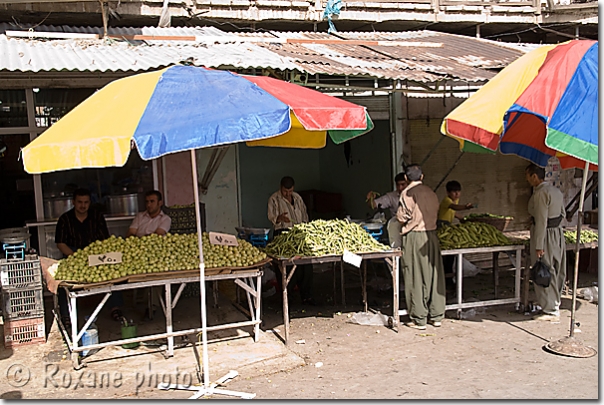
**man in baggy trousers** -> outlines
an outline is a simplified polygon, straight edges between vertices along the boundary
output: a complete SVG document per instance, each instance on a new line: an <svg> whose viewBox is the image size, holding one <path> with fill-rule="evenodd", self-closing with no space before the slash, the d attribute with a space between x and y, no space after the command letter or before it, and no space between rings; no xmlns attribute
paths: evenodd
<svg viewBox="0 0 604 405"><path fill-rule="evenodd" d="M534 287L538 304L542 307L542 313L535 316L534 319L544 321L559 322L561 297L566 277L566 251L565 240L561 223L565 215L563 196L562 192L556 187L544 181L545 169L530 163L525 172L527 181L535 189L528 203L528 211L532 218L532 224L530 230L530 246L531 264L535 263L539 258L550 267L551 278L550 285L545 288L534 283Z"/></svg>
<svg viewBox="0 0 604 405"><path fill-rule="evenodd" d="M445 314L446 299L444 270L437 231L437 220L439 205L438 198L432 189L422 184L423 174L420 165L409 165L406 170L406 178L409 183L401 194L399 207L397 213L397 218L402 225L402 255L401 260L407 308L411 321L405 325L415 329L425 330L427 322L436 327L440 327Z"/></svg>

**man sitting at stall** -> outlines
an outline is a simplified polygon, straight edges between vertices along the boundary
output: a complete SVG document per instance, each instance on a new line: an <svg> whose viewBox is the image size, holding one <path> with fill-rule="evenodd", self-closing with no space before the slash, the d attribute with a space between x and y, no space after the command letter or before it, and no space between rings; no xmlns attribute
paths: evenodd
<svg viewBox="0 0 604 405"><path fill-rule="evenodd" d="M439 203L438 198L432 189L422 183L423 174L420 166L415 164L406 167L406 180L410 182L401 194L397 217L402 225L402 246L403 254L401 258L402 272L405 285L405 295L407 308L411 321L405 324L409 327L422 330L426 329L426 323L430 323L435 327L440 327L445 313L445 288L444 275L439 240L437 233L437 218Z"/></svg>
<svg viewBox="0 0 604 405"><path fill-rule="evenodd" d="M169 232L171 225L171 218L162 211L163 202L162 193L156 190L150 190L145 195L145 211L138 213L131 224L128 231L127 237L134 236L141 237L153 234L164 235ZM149 295L149 308L146 309L144 319L149 320L153 319L153 309L158 303L156 298L160 292L160 287L149 287L148 293ZM154 288L157 293L153 294Z"/></svg>
<svg viewBox="0 0 604 405"><path fill-rule="evenodd" d="M98 240L103 240L109 238L109 233L105 219L102 213L94 208L91 208L91 194L89 190L80 188L74 191L73 198L73 203L74 207L61 215L56 225L55 240L58 249L62 252L65 257L72 255L76 251L85 247ZM107 302L111 308L111 316L118 321L121 320L122 314L120 308L123 304L123 298L121 292L115 292L110 297ZM68 312L67 299L64 289L60 288L58 292L60 311L64 325L68 328L70 327L70 320Z"/></svg>
<svg viewBox="0 0 604 405"><path fill-rule="evenodd" d="M395 216L398 208L400 195L403 190L407 185L407 181L405 179L405 173L398 173L395 177L395 190L387 193L380 197L376 198L378 194L371 190L367 195L367 200L372 209L388 209L391 216L387 224L389 243L391 247L397 248L401 248L401 225Z"/></svg>
<svg viewBox="0 0 604 405"><path fill-rule="evenodd" d="M134 236L140 237L152 234L164 235L169 232L171 224L171 218L161 210L163 203L161 191L152 190L145 193L145 206L146 210L137 214L129 228L127 237Z"/></svg>
<svg viewBox="0 0 604 405"><path fill-rule="evenodd" d="M296 224L308 222L309 220L306 206L302 198L298 193L294 192L294 187L295 183L292 177L286 176L281 179L279 191L272 194L268 201L268 218L274 226L274 232L273 236L277 236L291 227ZM313 274L312 265L299 265L297 268L290 282L291 287L297 285L301 295L303 304L316 305L316 303L312 297L312 290ZM281 275L278 273L277 279L283 289Z"/></svg>

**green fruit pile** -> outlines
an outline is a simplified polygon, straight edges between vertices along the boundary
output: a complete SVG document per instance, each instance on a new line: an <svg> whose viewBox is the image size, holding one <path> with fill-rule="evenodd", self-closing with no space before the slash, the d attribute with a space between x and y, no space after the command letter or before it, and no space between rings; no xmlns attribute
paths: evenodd
<svg viewBox="0 0 604 405"><path fill-rule="evenodd" d="M595 232L588 229L581 229L581 239L580 243L584 244L598 241L598 233ZM576 230L568 230L564 232L564 236L567 244L576 244Z"/></svg>
<svg viewBox="0 0 604 405"><path fill-rule="evenodd" d="M378 252L388 250L389 247L376 241L373 237L358 224L343 220L316 220L308 223L296 224L289 230L275 237L273 241L267 245L265 251L270 255L277 257L310 256L342 255L345 249L354 253Z"/></svg>
<svg viewBox="0 0 604 405"><path fill-rule="evenodd" d="M447 250L464 248L485 247L509 245L513 243L500 231L491 225L480 222L468 222L460 224L444 226L438 230L438 235L442 249Z"/></svg>
<svg viewBox="0 0 604 405"><path fill-rule="evenodd" d="M126 276L149 273L159 273L168 271L189 270L199 269L198 237L195 233L181 235L169 234L162 236L154 234L143 237L137 237L133 236L126 239L114 236L102 241L96 241L85 248L77 251L72 255L59 261L59 266L54 279L74 281L84 283L93 283L107 281ZM245 240L238 240L239 247L229 247L209 244L209 235L205 232L202 237L205 263L205 268L230 267L248 267L266 258L265 254ZM88 256L110 252L122 252L122 262L118 264L111 264L95 266L88 266Z"/></svg>

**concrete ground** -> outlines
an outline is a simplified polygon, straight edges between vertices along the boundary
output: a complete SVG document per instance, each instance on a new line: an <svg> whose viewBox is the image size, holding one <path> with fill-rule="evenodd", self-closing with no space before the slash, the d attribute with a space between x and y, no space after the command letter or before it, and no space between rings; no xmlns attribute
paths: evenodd
<svg viewBox="0 0 604 405"><path fill-rule="evenodd" d="M458 319L455 312L450 311L441 328L428 327L424 332L402 326L397 333L384 326L367 326L351 323L352 316L361 310L359 289L353 276L348 276L347 306L333 303L333 280L330 272L319 271L315 276L315 291L321 305L314 307L303 307L296 292L291 296L291 344L286 347L279 338L283 333L281 306L277 295L263 299L263 333L256 344L250 336L251 328L211 333L209 349L210 380L214 381L231 370L239 371L239 376L225 385L226 389L255 394L258 399L305 399L309 398L350 399L425 399L594 399L598 398L598 356L587 358L571 358L550 354L542 348L549 341L568 336L570 324L570 296L564 296L560 323L539 322L529 315L515 312L513 304L464 312L463 319ZM42 345L25 346L12 350L0 349L0 374L8 376L0 380L1 398L43 398L121 398L186 399L193 393L185 391L165 391L155 388L158 382L199 383L197 355L189 341L178 338L174 357L165 359L160 342L135 349L107 348L90 357L87 367L74 371L56 325L52 324L48 342ZM586 345L598 350L598 305L580 299L577 306L578 338ZM390 314L391 291L382 270L369 271L369 304L386 314ZM489 273L464 279L464 300L490 298L492 282ZM175 309L175 326L180 330L199 321L199 300L193 297L184 299ZM244 316L222 295L218 307L209 309L209 324L243 320ZM144 307L134 305L125 312L127 316L139 320L139 330L148 334L160 329L164 318L160 312L153 322L142 322ZM116 338L117 325L102 311L98 323L101 339ZM500 290L502 298L511 295L514 274L505 271L501 273ZM597 280L597 275L580 273L579 287L589 286Z"/></svg>

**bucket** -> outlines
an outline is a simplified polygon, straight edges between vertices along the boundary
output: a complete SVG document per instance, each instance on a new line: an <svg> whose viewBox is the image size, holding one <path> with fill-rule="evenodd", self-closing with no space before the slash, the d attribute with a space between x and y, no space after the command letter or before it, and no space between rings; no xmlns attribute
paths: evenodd
<svg viewBox="0 0 604 405"><path fill-rule="evenodd" d="M137 334L137 329L136 325L131 325L129 326L122 326L121 329L121 335L122 339L134 338ZM132 349L137 348L140 344L140 342L131 342L133 343L124 344L121 346L125 349Z"/></svg>

